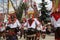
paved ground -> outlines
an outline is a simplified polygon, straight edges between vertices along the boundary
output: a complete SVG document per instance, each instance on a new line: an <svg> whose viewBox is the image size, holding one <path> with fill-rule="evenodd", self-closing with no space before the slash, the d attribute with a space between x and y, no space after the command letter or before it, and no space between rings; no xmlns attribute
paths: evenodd
<svg viewBox="0 0 60 40"><path fill-rule="evenodd" d="M48 35L47 34L45 39L40 38L40 40L55 40L54 37L55 36ZM22 38L18 40L26 40L22 37Z"/></svg>
<svg viewBox="0 0 60 40"><path fill-rule="evenodd" d="M47 38L43 39L40 37L40 40L56 40L54 38L54 36L50 35L46 35L46 37ZM25 40L27 40L22 37L21 39L20 39L18 36L19 40ZM1 40L6 40L4 39L0 39Z"/></svg>

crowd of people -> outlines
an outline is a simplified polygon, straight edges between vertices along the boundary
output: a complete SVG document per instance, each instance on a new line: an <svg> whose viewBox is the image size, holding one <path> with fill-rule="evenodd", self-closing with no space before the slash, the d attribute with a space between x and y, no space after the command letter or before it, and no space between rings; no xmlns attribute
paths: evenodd
<svg viewBox="0 0 60 40"><path fill-rule="evenodd" d="M2 22L2 21L0 21L0 37L6 38L6 40L18 40L18 36L20 36L21 39L22 35L24 35L24 38L26 38L26 35L33 35L33 34L36 34L35 39L32 38L32 40L36 40L36 39L39 40L40 39L40 34L42 38L44 39L46 35L46 32L49 33L51 32L51 26L50 26L50 23L47 24L44 24L44 21L40 21L39 18L35 18L34 15L32 15L27 19L26 18L22 18L22 22L19 21L17 18L15 14L10 14L10 15L8 15L8 21L7 22ZM19 35L17 36L17 35Z"/></svg>

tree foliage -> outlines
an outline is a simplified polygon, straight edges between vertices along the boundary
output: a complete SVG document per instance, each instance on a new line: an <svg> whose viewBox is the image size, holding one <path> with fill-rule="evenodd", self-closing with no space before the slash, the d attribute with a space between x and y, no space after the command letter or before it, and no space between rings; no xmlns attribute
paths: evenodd
<svg viewBox="0 0 60 40"><path fill-rule="evenodd" d="M42 19L40 20L47 21L47 18L50 16L46 13L50 12L46 9L45 5L47 5L47 3L43 0L42 0L41 7L42 5L41 10L41 12L42 14L40 18Z"/></svg>
<svg viewBox="0 0 60 40"><path fill-rule="evenodd" d="M16 15L19 20L21 20L23 12L23 10L26 10L27 4L25 3L21 3L23 4L20 4L17 10L17 14Z"/></svg>
<svg viewBox="0 0 60 40"><path fill-rule="evenodd" d="M26 3L22 3L22 1L17 9L14 7L14 6L13 2L10 0L11 3L15 11L16 15L18 19L18 20L22 20L21 19L23 12L23 10L26 10L27 4Z"/></svg>

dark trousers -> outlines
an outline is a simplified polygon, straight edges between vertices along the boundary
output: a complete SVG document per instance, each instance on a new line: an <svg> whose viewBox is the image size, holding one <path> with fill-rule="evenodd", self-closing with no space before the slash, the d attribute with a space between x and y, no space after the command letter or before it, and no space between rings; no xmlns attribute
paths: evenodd
<svg viewBox="0 0 60 40"><path fill-rule="evenodd" d="M6 30L10 30L11 31L13 30L13 32L10 34L10 32L7 32L7 34L6 34L6 40L18 40L17 36L16 36L18 31L20 30L18 28L10 28L10 27L7 27ZM14 32L14 33L13 32ZM12 34L13 33L13 34ZM12 35L11 34L12 34Z"/></svg>
<svg viewBox="0 0 60 40"><path fill-rule="evenodd" d="M36 34L37 30L32 28L29 28L29 29L25 31L27 35L29 35Z"/></svg>
<svg viewBox="0 0 60 40"><path fill-rule="evenodd" d="M18 38L15 34L14 36L8 36L7 35L6 40L18 40Z"/></svg>
<svg viewBox="0 0 60 40"><path fill-rule="evenodd" d="M55 31L55 39L56 39L60 40L60 27L57 27Z"/></svg>

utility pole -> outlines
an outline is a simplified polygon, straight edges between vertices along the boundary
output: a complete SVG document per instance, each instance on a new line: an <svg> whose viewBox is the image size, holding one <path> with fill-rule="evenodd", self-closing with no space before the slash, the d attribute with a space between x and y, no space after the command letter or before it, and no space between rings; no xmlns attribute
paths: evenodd
<svg viewBox="0 0 60 40"><path fill-rule="evenodd" d="M17 7L17 0L15 0L16 2L16 9Z"/></svg>
<svg viewBox="0 0 60 40"><path fill-rule="evenodd" d="M32 8L32 0L30 0L31 6Z"/></svg>
<svg viewBox="0 0 60 40"><path fill-rule="evenodd" d="M4 20L4 12L5 14L4 10L5 12L4 7L4 0L3 1L3 22Z"/></svg>
<svg viewBox="0 0 60 40"><path fill-rule="evenodd" d="M7 14L5 15L9 14L9 1L11 0L7 0Z"/></svg>
<svg viewBox="0 0 60 40"><path fill-rule="evenodd" d="M4 12L4 0L3 1L3 14Z"/></svg>

